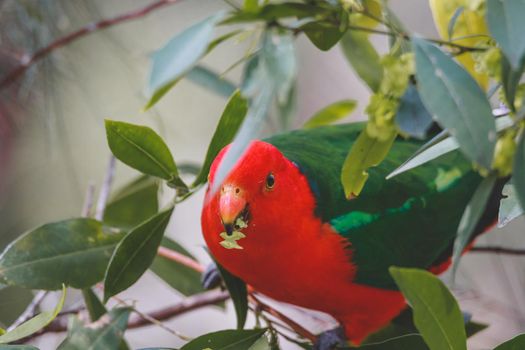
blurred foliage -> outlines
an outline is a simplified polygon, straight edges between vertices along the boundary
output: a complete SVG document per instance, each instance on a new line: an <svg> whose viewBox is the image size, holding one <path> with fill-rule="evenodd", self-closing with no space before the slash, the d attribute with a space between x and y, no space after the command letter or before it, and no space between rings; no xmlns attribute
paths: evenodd
<svg viewBox="0 0 525 350"><path fill-rule="evenodd" d="M397 137L433 138L388 177L396 176L458 148L484 178L465 210L458 229L453 258L456 267L496 182L512 177L505 187L500 214L500 226L522 214L525 206L525 163L524 110L525 85L520 84L525 64L524 14L525 4L522 0L429 0L440 39L422 38L407 31L388 6L387 0L332 0L270 1L246 0L241 4L230 0L231 8L201 20L174 36L153 55L149 83L150 100L144 109L152 108L175 89L179 80L186 78L224 97L230 96L200 168L190 186L180 176L176 158L160 135L148 127L106 120L107 143L116 158L144 175L113 195L101 221L90 218L76 218L46 224L28 232L8 246L0 257L0 280L9 286L0 290L4 295L15 288L55 290L65 286L82 290L93 323L86 323L76 318L70 320L67 337L59 349L116 348L121 345L131 309L118 307L107 311L91 288L103 280L105 301L133 285L148 268L185 296L201 292L197 272L156 255L160 245L187 258L193 258L182 246L163 236L174 206L185 200L206 183L211 162L225 145L232 143L217 172L217 183L221 182L252 140L258 137L264 124L273 122L280 131L289 128L294 116L298 69L295 50L295 38L303 33L319 50L329 50L339 43L350 65L373 93L366 108L368 124L350 150L341 172L341 183L348 198L357 197L366 185L369 169L382 162ZM391 274L413 310L408 327L400 327L395 320L358 349L466 349L466 337L483 326L465 324L457 303L445 285L431 273L392 266ZM248 310L247 286L222 268L222 277L235 305L239 329L222 331L203 335L186 344L182 349L278 349L278 344L271 340L277 329L258 328L243 331ZM200 60L223 42L245 36L257 42L235 65L244 64L243 79L238 86L217 73L200 65ZM36 332L56 317L63 303L65 293L53 312L44 312L0 336L0 342L12 342ZM348 99L327 106L311 117L304 127L311 128L341 120L355 108L355 101ZM33 24L43 22L42 9L27 1L19 1L9 8L17 13L17 28L31 31ZM159 211L157 193L161 182L172 188L172 200L167 209ZM369 35L387 35L390 40L389 52L378 52L369 39ZM496 349L517 349L523 347L523 336L517 336ZM503 114L494 115L490 97L494 93L505 106ZM60 29L48 32L32 31L47 43ZM23 48L29 52L42 45L37 39ZM18 33L14 31L12 37L0 39L14 46ZM56 15L65 13L63 2L57 2ZM443 131L436 135L430 131L438 126ZM224 35L217 35L218 27L227 29ZM307 348L312 347L302 339L298 343ZM44 1L49 10L55 2ZM10 323L14 317L7 317L3 322Z"/></svg>

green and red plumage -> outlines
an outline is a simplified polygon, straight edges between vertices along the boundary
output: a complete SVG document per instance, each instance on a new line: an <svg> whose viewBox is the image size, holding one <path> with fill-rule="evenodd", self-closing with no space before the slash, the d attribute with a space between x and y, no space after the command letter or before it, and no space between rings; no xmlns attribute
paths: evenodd
<svg viewBox="0 0 525 350"><path fill-rule="evenodd" d="M363 128L363 124L356 123L293 132L253 142L215 194L208 190L202 214L203 233L210 251L219 263L259 291L277 300L329 313L342 324L349 340L359 343L369 334L385 325L405 307L405 302L388 272L389 265L415 267L437 271L446 268L459 222L465 207L481 179L457 150L389 180L384 178L418 149L420 142L400 139L396 140L387 158L379 165L369 170L369 180L359 197L347 201L340 180L340 172L347 152ZM238 241L243 249L226 249L221 245L225 229L231 232L238 216L247 221L247 227L237 229L246 236ZM227 149L223 149L210 169L210 184L213 184L216 170Z"/></svg>

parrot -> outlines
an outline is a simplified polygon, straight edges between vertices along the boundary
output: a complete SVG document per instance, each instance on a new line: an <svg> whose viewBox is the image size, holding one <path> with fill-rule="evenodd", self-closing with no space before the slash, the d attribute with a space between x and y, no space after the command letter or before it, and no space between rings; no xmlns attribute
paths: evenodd
<svg viewBox="0 0 525 350"><path fill-rule="evenodd" d="M369 335L387 325L407 307L406 301L389 273L389 266L420 268L439 275L449 267L457 229L465 208L483 178L458 149L387 180L387 176L419 148L423 141L398 136L387 156L380 164L369 169L367 182L358 196L347 200L341 181L341 170L348 151L367 124L359 122L296 130L251 142L216 191L212 190L219 165L230 146L223 147L210 167L207 189L201 214L202 234L211 254L217 263L257 291L276 300L329 314L340 323L339 338L358 346ZM472 236L477 236L495 224L499 203L495 188ZM334 333L327 332L325 339L333 339ZM335 344L328 346L319 345L317 349L328 349Z"/></svg>

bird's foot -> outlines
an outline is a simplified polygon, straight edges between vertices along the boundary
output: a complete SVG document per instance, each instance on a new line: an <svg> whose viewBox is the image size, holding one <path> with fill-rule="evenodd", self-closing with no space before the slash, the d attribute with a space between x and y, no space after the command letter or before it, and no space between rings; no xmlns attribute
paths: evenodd
<svg viewBox="0 0 525 350"><path fill-rule="evenodd" d="M218 287L221 283L222 279L219 271L216 264L212 262L208 265L203 273L202 272L201 279L201 283L203 288L209 290L207 289L212 289Z"/></svg>
<svg viewBox="0 0 525 350"><path fill-rule="evenodd" d="M345 333L342 327L339 327L326 331L320 334L319 335L316 342L314 343L313 350L330 350L335 349L341 347L341 348L347 346L347 342L346 338Z"/></svg>

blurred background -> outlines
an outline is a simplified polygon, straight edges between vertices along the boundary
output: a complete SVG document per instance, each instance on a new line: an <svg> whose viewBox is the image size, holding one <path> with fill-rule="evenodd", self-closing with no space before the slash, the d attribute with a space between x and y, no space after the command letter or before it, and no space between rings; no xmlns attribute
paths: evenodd
<svg viewBox="0 0 525 350"><path fill-rule="evenodd" d="M226 100L184 79L151 110L145 113L140 112L147 100L145 90L149 66L149 55L176 33L203 18L229 6L226 2L218 0L184 1L158 10L138 20L124 23L90 35L55 51L30 69L12 84L0 90L0 242L2 248L18 235L31 228L49 222L79 216L88 186L92 183L99 189L104 177L110 152L106 142L103 121L107 118L151 126L165 138L177 161L201 162ZM524 257L477 254L468 254L463 260L453 289L464 311L471 313L475 321L488 324L488 328L469 340L470 349L487 349L525 330L525 273ZM86 24L146 6L150 2L142 0L109 1L105 0L0 0L0 78L32 52ZM332 102L349 98L359 101L358 109L347 120L361 120L370 92L352 71L338 47L322 53L301 35L296 42L299 67L298 106L294 126L298 127L317 110ZM200 230L200 211L203 192L176 208L166 234L180 242L202 262L209 263ZM166 322L167 326L191 337L216 330L236 327L232 304L227 303L226 311L212 307L197 310ZM145 312L176 303L183 298L151 273L146 273L136 285L120 296L134 302L137 309ZM411 31L430 37L437 37L427 2L420 0L390 0L391 7ZM155 346L178 347L184 342L161 328L152 326L125 332L132 348ZM248 43L231 40L220 46L204 59L203 65L221 73L245 54ZM0 292L0 326L10 324L33 296L28 292L5 289ZM479 239L478 243L520 248L525 221L521 218ZM43 349L55 349L65 334L49 334L35 340L34 344ZM117 187L137 175L133 170L118 163L115 181ZM242 68L238 67L225 74L232 82L239 82ZM384 38L372 37L378 49L385 53L388 44ZM68 306L80 303L80 296L70 292ZM54 304L54 295L46 300L51 308ZM293 345L283 343L283 349L296 349Z"/></svg>

